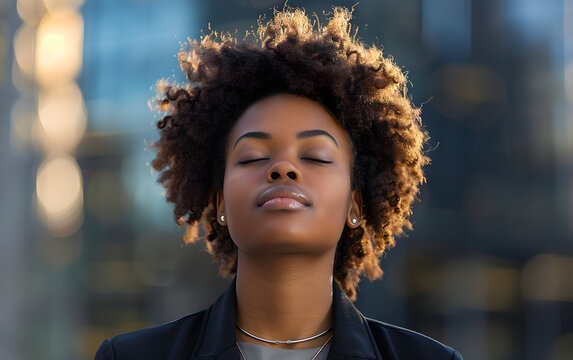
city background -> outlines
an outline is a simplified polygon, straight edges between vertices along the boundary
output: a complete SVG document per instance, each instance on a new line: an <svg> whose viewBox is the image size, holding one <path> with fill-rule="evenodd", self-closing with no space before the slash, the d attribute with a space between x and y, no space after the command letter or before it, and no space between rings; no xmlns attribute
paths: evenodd
<svg viewBox="0 0 573 360"><path fill-rule="evenodd" d="M285 1L265 0L0 0L0 359L92 359L101 341L116 334L164 323L209 306L227 286L202 244L184 245L182 228L177 227L150 165L158 115L147 108L158 80L184 81L175 57L182 43L212 30L236 32L240 38L264 14L270 18L273 7L282 8ZM431 137L428 147L432 161L412 219L415 228L381 259L385 275L382 281L361 281L356 306L369 317L416 330L457 348L466 359L573 359L573 0L362 0L354 7L355 22L364 43L381 45L409 75L413 103L423 107L422 120ZM334 5L354 6L358 1L288 1L288 5L301 7L323 19Z"/></svg>

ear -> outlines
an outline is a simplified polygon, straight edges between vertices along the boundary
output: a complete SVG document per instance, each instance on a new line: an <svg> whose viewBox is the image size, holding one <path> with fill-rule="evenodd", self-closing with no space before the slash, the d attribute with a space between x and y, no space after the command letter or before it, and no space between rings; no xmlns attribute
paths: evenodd
<svg viewBox="0 0 573 360"><path fill-rule="evenodd" d="M346 221L346 225L351 228L356 228L360 226L362 222L362 205L363 207L362 199L362 195L360 191L354 190L351 194L351 201Z"/></svg>
<svg viewBox="0 0 573 360"><path fill-rule="evenodd" d="M221 226L225 226L227 225L227 221L226 217L224 199L223 192L222 190L218 192L217 191L216 198L217 220L217 221Z"/></svg>

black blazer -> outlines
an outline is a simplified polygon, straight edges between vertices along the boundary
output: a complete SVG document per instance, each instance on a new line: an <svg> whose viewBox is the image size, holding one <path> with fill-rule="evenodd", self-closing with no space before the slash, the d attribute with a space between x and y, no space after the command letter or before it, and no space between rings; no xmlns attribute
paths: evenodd
<svg viewBox="0 0 573 360"><path fill-rule="evenodd" d="M155 327L117 336L102 343L95 356L95 360L158 360L162 359L177 360L199 359L240 360L240 354L236 346L235 327L235 283L234 280L228 290L208 309L192 314L173 322ZM457 351L430 338L412 331L366 318L358 311L338 286L334 283L333 301L334 323L333 338L327 360L343 359L424 360L463 360Z"/></svg>

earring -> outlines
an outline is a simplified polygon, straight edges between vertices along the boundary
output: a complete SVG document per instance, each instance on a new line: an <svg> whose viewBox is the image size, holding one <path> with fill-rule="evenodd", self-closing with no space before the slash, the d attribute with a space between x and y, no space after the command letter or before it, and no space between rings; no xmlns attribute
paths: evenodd
<svg viewBox="0 0 573 360"><path fill-rule="evenodd" d="M352 218L351 221L352 224L356 224L357 223L357 219L356 218Z"/></svg>
<svg viewBox="0 0 573 360"><path fill-rule="evenodd" d="M222 215L220 217L221 222L225 222L225 217L226 216Z"/></svg>

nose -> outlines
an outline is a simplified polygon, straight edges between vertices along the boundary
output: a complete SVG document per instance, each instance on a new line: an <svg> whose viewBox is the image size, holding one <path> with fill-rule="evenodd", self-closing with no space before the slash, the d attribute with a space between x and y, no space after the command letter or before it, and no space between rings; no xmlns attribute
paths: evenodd
<svg viewBox="0 0 573 360"><path fill-rule="evenodd" d="M296 181L300 180L300 173L298 169L289 161L280 161L274 163L267 172L267 181L272 182L281 179L288 179Z"/></svg>

